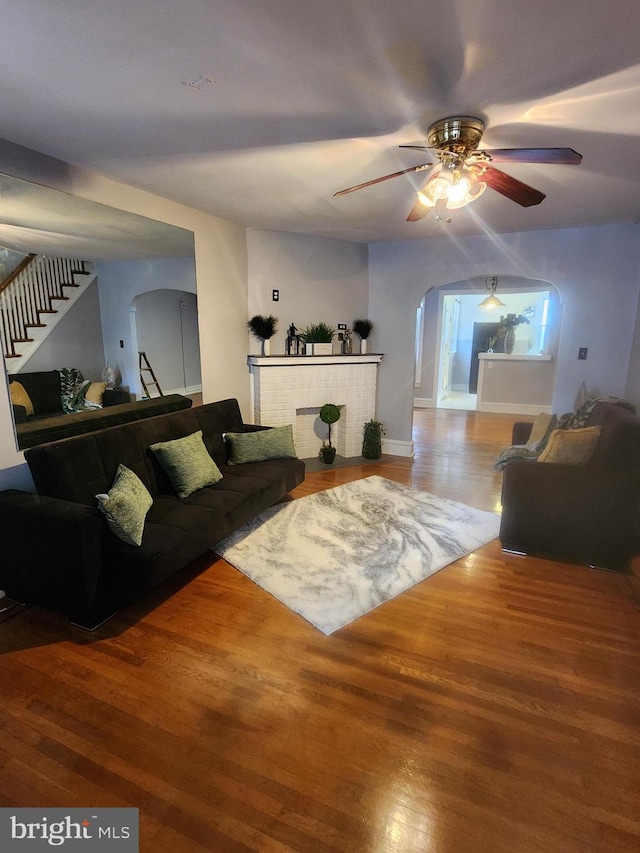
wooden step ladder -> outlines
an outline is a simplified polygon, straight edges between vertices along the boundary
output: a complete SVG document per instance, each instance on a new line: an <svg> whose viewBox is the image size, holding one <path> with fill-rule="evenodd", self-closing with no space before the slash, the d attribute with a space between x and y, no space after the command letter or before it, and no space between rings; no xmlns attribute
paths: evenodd
<svg viewBox="0 0 640 853"><path fill-rule="evenodd" d="M158 396L163 396L163 393L148 359L145 352L139 352L139 364L140 380L145 394L148 398L152 398L149 392L149 386L155 386L158 392ZM150 373L151 380L145 381L144 372Z"/></svg>

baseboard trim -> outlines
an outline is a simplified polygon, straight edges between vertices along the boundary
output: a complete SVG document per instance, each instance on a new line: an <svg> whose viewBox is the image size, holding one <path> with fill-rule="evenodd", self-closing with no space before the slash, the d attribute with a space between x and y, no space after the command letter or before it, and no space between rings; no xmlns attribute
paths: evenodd
<svg viewBox="0 0 640 853"><path fill-rule="evenodd" d="M477 411L482 412L534 416L541 413L553 414L552 406L529 404L522 404L494 403L485 401L477 405Z"/></svg>
<svg viewBox="0 0 640 853"><path fill-rule="evenodd" d="M432 398L426 398L414 397L413 403L415 408L433 408L434 404Z"/></svg>
<svg viewBox="0 0 640 853"><path fill-rule="evenodd" d="M172 389L165 391L165 396L172 394L188 395L202 392L202 385L200 384L198 385L190 386L183 388Z"/></svg>
<svg viewBox="0 0 640 853"><path fill-rule="evenodd" d="M382 444L382 452L386 454L404 457L413 458L414 454L414 442L389 439L383 439Z"/></svg>

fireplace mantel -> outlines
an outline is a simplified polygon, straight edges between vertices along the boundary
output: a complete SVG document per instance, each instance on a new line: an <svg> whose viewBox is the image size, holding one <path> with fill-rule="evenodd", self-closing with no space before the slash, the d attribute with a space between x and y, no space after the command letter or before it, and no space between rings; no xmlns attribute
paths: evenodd
<svg viewBox="0 0 640 853"><path fill-rule="evenodd" d="M332 429L332 440L340 457L355 457L361 454L364 423L375 418L378 367L384 356L379 352L365 354L315 356L259 355L248 355L248 365L252 378L252 418L255 424L274 426L293 424L297 452L302 459L317 456L327 429L318 418L319 408L326 403L333 403L341 408L341 418Z"/></svg>
<svg viewBox="0 0 640 853"><path fill-rule="evenodd" d="M313 356L290 356L281 354L265 356L259 355L249 355L247 360L250 366L256 365L263 367L286 366L308 366L332 364L378 363L382 361L383 354L368 353L364 354Z"/></svg>

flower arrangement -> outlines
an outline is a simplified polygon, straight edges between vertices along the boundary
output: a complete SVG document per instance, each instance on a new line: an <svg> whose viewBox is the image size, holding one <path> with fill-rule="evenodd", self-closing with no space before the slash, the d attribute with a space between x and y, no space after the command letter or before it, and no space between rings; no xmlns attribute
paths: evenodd
<svg viewBox="0 0 640 853"><path fill-rule="evenodd" d="M500 316L500 325L509 330L513 330L518 324L529 324L530 320L522 314L518 315L514 313L510 313L505 316Z"/></svg>

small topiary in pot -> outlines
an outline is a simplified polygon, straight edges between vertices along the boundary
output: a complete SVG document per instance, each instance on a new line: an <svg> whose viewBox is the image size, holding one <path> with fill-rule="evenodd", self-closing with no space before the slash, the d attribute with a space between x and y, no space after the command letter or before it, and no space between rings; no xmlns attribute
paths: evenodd
<svg viewBox="0 0 640 853"><path fill-rule="evenodd" d="M319 415L321 420L328 425L328 436L323 442L320 452L321 457L325 463L330 464L334 461L336 453L336 449L331 442L331 425L337 422L340 418L341 413L339 407L334 404L327 403L321 407Z"/></svg>

